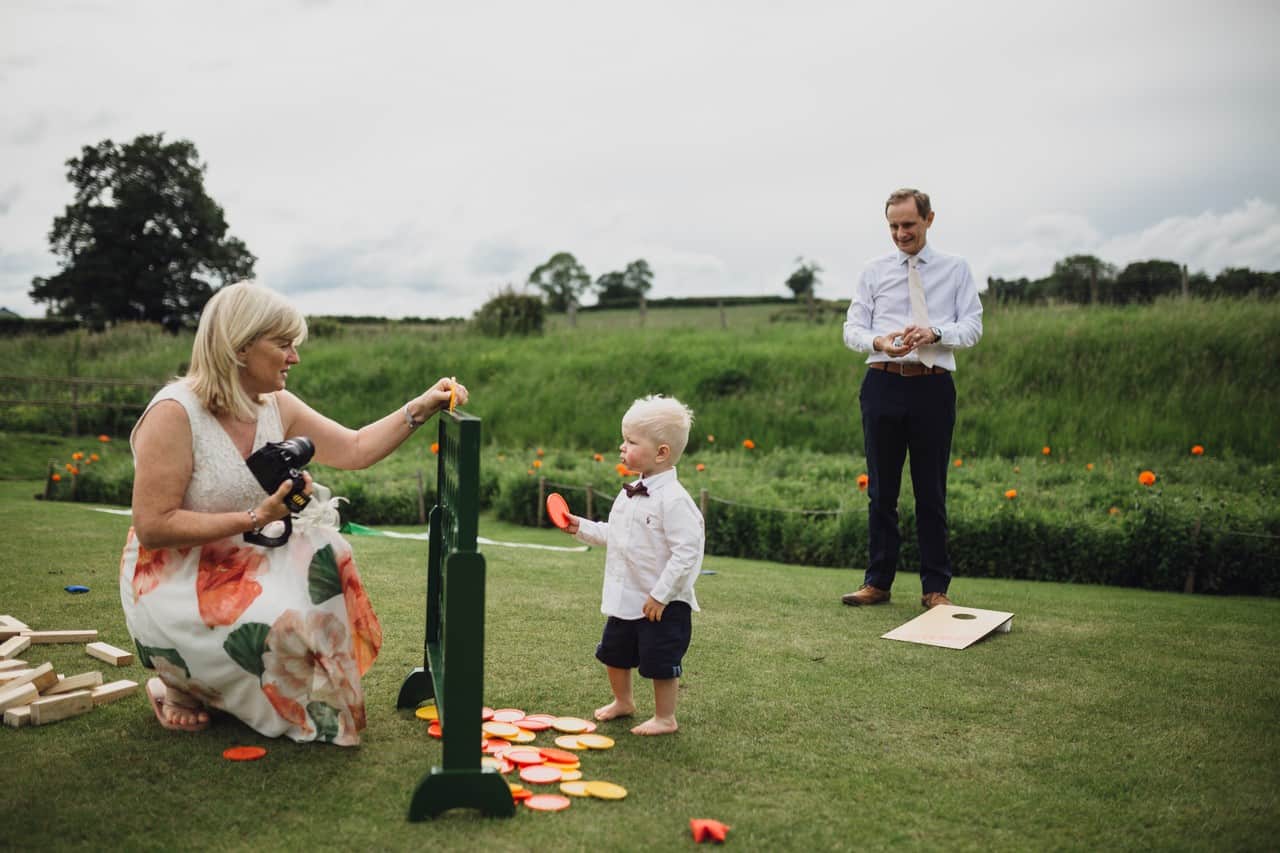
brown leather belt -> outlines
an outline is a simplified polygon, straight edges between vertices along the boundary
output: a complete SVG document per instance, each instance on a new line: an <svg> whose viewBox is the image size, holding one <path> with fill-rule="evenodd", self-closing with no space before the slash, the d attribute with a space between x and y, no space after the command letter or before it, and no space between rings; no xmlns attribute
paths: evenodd
<svg viewBox="0 0 1280 853"><path fill-rule="evenodd" d="M947 374L947 370L938 366L928 367L920 363L910 362L889 362L881 361L869 363L868 368L908 377L927 375Z"/></svg>

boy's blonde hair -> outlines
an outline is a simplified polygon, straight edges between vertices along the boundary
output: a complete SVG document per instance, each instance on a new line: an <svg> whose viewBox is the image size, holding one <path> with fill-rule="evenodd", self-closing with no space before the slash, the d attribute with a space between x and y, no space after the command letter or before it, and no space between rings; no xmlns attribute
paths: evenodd
<svg viewBox="0 0 1280 853"><path fill-rule="evenodd" d="M240 360L239 351L263 337L269 336L290 339L296 347L305 340L307 333L305 317L279 294L250 282L243 282L220 288L208 302L201 314L193 345L190 367L184 379L204 406L215 415L227 413L240 420L255 420L262 401L253 397L244 389L239 377Z"/></svg>
<svg viewBox="0 0 1280 853"><path fill-rule="evenodd" d="M660 395L652 395L635 400L622 419L623 432L638 432L659 445L665 444L670 447L672 465L678 461L687 445L689 433L693 422L693 412L678 400Z"/></svg>

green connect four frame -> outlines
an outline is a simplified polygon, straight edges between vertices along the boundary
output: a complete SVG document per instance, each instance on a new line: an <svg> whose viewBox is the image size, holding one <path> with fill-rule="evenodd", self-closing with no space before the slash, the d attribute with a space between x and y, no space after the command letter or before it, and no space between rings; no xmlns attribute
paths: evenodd
<svg viewBox="0 0 1280 853"><path fill-rule="evenodd" d="M442 726L443 766L434 766L416 788L410 804L409 821L429 819L453 808L475 808L490 816L514 816L514 802L508 782L497 772L481 766L484 639L485 561L477 549L479 495L480 419L459 411L439 413L436 502L430 514L427 574L426 626L423 667L414 669L402 684L396 707L409 710L434 697Z"/></svg>

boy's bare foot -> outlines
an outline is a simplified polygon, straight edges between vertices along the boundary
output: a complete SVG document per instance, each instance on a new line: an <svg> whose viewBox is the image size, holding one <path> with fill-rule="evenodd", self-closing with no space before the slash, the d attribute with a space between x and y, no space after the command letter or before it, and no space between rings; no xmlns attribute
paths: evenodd
<svg viewBox="0 0 1280 853"><path fill-rule="evenodd" d="M206 729L210 723L209 713L189 694L166 685L158 678L152 678L147 683L148 698L159 722L166 729L194 732Z"/></svg>
<svg viewBox="0 0 1280 853"><path fill-rule="evenodd" d="M631 734L642 735L661 735L674 733L679 729L675 718L664 718L654 717L631 729Z"/></svg>
<svg viewBox="0 0 1280 853"><path fill-rule="evenodd" d="M607 705L595 710L594 717L597 721L605 721L621 717L631 716L635 710L634 704L624 703L616 699Z"/></svg>

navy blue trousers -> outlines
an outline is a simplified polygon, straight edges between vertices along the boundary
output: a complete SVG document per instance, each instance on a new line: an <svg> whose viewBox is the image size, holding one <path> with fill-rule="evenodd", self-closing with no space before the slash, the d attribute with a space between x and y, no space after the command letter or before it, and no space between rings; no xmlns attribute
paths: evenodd
<svg viewBox="0 0 1280 853"><path fill-rule="evenodd" d="M869 480L869 562L864 583L886 590L891 588L896 574L900 545L898 506L904 462L909 457L916 512L922 593L946 592L953 574L948 552L948 527L946 505L946 486L956 409L955 387L950 373L906 377L868 368L861 387L860 398Z"/></svg>

